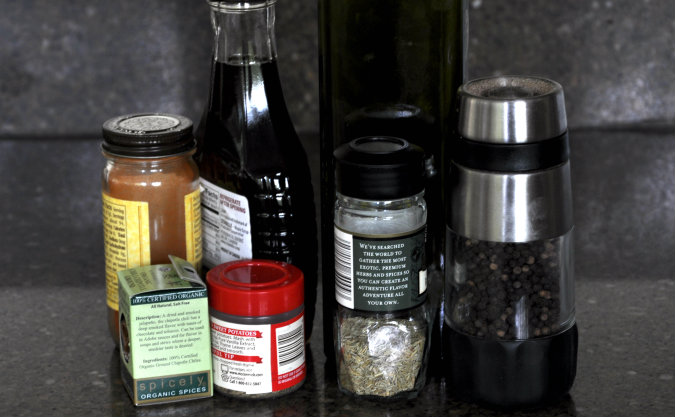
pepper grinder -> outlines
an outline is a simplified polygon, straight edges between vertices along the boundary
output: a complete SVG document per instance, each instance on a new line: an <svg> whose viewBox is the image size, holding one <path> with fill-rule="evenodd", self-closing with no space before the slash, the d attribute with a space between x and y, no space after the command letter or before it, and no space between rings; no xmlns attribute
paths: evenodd
<svg viewBox="0 0 675 417"><path fill-rule="evenodd" d="M576 372L578 333L575 318L573 259L573 225L568 136L563 91L561 85L548 79L526 76L502 76L473 80L459 88L458 138L454 141L447 190L446 235L445 314L443 331L445 374L456 396L462 399L507 408L542 405L562 398L572 386Z"/></svg>

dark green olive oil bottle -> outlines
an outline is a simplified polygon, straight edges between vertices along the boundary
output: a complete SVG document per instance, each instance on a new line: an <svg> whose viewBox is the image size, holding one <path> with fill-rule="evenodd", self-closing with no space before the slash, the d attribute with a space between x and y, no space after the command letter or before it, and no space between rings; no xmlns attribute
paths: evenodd
<svg viewBox="0 0 675 417"><path fill-rule="evenodd" d="M456 125L456 90L464 80L467 25L467 9L465 0L319 0L320 36L321 192L321 215L324 349L330 365L334 358L333 325L335 314L333 223L333 204L335 197L333 151L342 144L362 136L394 136L403 138L423 148L425 152L426 177L425 198L428 204L428 234L427 239L431 288L441 288L443 210L442 192L444 151Z"/></svg>

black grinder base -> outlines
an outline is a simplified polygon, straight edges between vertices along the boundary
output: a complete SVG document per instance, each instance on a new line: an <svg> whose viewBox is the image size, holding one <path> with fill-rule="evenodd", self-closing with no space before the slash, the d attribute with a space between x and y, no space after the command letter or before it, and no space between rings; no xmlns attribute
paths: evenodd
<svg viewBox="0 0 675 417"><path fill-rule="evenodd" d="M504 408L525 408L541 406L558 401L569 392L576 375L578 329L576 324L562 333L546 337L524 340L485 340L457 332L445 324L443 330L444 350L450 354L445 359L445 376L453 396L460 400L479 403L493 407Z"/></svg>

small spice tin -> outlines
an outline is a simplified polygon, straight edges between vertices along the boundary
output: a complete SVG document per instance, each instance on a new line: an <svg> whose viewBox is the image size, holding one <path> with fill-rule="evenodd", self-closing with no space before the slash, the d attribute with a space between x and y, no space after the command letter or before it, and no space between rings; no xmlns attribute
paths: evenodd
<svg viewBox="0 0 675 417"><path fill-rule="evenodd" d="M305 380L306 374L304 333L304 279L302 271L293 265L278 261L253 259L228 262L211 269L207 274L211 329L214 388L219 393L233 397L262 398L276 397L297 390Z"/></svg>

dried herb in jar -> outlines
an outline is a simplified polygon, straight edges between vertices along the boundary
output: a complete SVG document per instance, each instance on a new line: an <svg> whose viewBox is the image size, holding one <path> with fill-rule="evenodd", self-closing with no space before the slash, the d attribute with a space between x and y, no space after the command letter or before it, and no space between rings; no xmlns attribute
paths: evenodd
<svg viewBox="0 0 675 417"><path fill-rule="evenodd" d="M340 367L340 380L344 388L358 395L390 397L402 392L413 390L423 362L427 329L425 320L397 318L357 317L347 317L341 323L341 345L343 350L342 363Z"/></svg>

